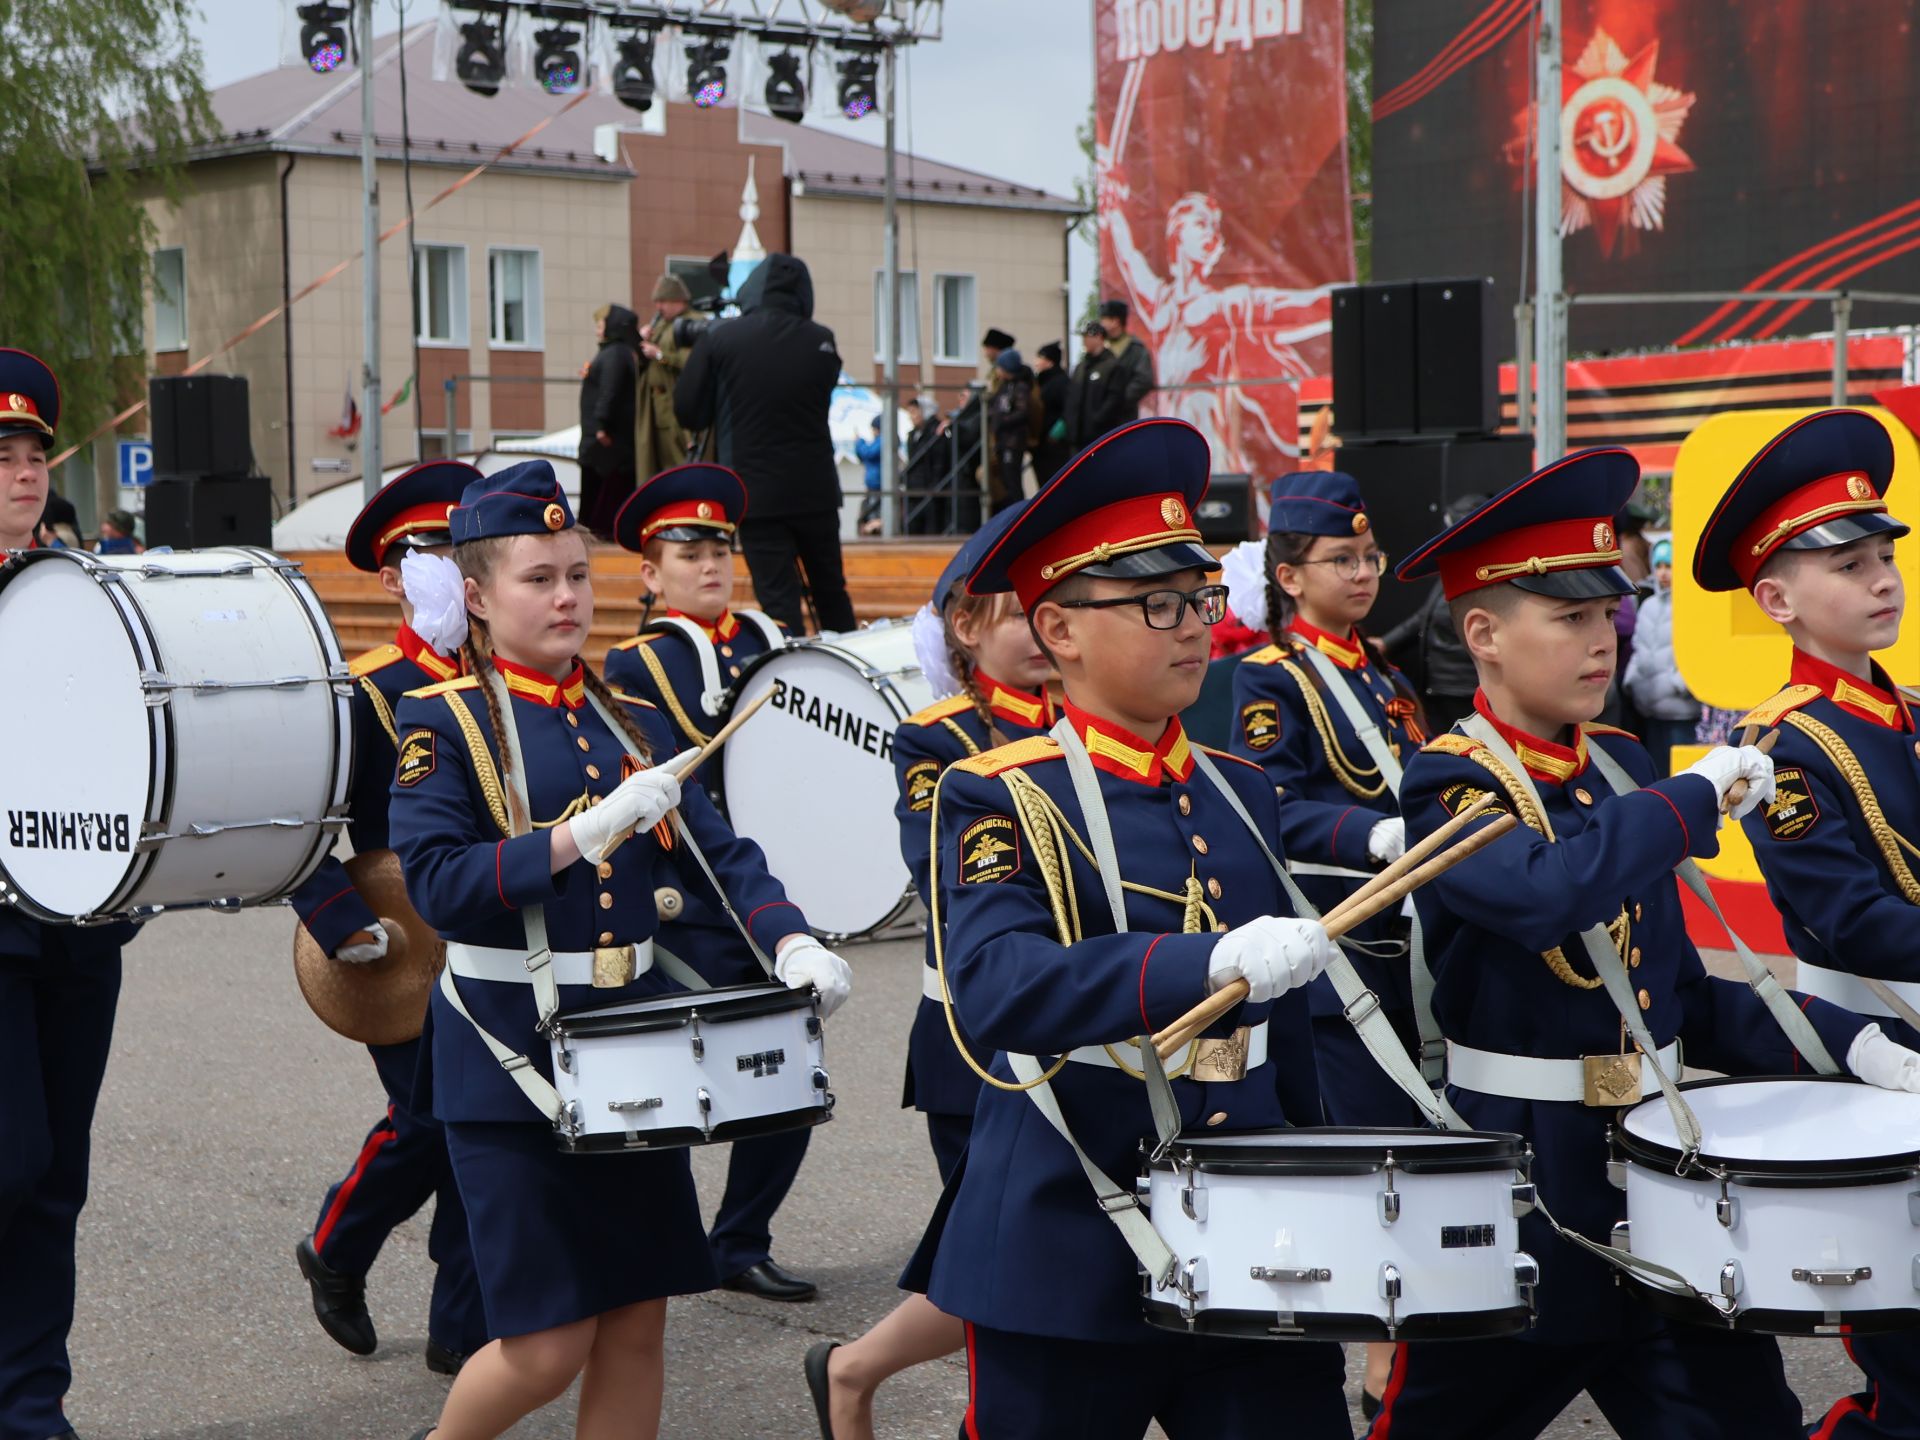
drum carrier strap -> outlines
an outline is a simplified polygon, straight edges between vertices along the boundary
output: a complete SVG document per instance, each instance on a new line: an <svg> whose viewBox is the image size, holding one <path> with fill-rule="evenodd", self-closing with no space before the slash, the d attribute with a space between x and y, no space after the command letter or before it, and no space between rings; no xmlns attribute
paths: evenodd
<svg viewBox="0 0 1920 1440"><path fill-rule="evenodd" d="M699 663L702 679L701 709L708 717L717 718L723 713L730 688L722 678L715 646L701 625L679 616L663 616L650 621L643 632L676 631L689 640ZM761 611L750 609L732 611L735 618L760 634L769 651L783 648L788 641L775 622Z"/></svg>

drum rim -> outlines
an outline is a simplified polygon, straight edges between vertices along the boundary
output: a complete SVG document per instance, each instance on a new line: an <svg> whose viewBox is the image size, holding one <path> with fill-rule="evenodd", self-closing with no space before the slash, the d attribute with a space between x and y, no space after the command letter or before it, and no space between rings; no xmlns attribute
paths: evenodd
<svg viewBox="0 0 1920 1440"><path fill-rule="evenodd" d="M1196 1310L1190 1322L1178 1301L1145 1296L1145 1322L1158 1328L1196 1334L1276 1341L1307 1339L1343 1341L1437 1341L1499 1338L1524 1332L1534 1324L1534 1309L1522 1300L1513 1305L1476 1310L1422 1312L1389 1326L1383 1318L1367 1312L1294 1312L1295 1327L1281 1332L1273 1325L1278 1309L1261 1311L1222 1307ZM1490 1329L1488 1320L1501 1322Z"/></svg>
<svg viewBox="0 0 1920 1440"><path fill-rule="evenodd" d="M1723 1174L1728 1180L1781 1188L1844 1188L1869 1183L1908 1181L1920 1172L1920 1147L1846 1159L1761 1159L1720 1155L1703 1148L1690 1167L1684 1167L1681 1148L1638 1135L1627 1128L1627 1119L1636 1109L1665 1101L1657 1094L1616 1110L1611 1128L1614 1147L1622 1157L1644 1168L1699 1183L1718 1183ZM1802 1084L1833 1084L1862 1087L1865 1083L1850 1075L1789 1074L1777 1075L1712 1077L1682 1083L1677 1087L1683 1094L1716 1087L1780 1081Z"/></svg>
<svg viewBox="0 0 1920 1440"><path fill-rule="evenodd" d="M679 1126L642 1135L630 1142L624 1131L609 1131L571 1136L557 1130L554 1135L562 1153L580 1155L634 1153L732 1143L812 1128L832 1120L834 1108L830 1092L815 1092L823 1096L818 1102L801 1108L721 1122L709 1136L695 1126Z"/></svg>
<svg viewBox="0 0 1920 1440"><path fill-rule="evenodd" d="M632 999L560 1013L554 1017L551 1028L554 1039L650 1033L686 1028L696 1017L703 1022L731 1021L816 1007L812 989L792 989L776 983L755 983L692 991L672 991L638 998L654 1007L639 1011L627 1008L637 1003Z"/></svg>
<svg viewBox="0 0 1920 1440"><path fill-rule="evenodd" d="M1678 1296L1629 1275L1635 1299L1657 1313L1682 1322L1718 1330L1770 1335L1831 1337L1838 1334L1881 1334L1920 1329L1920 1309L1889 1307L1874 1309L1829 1311L1813 1309L1797 1310L1757 1307L1736 1310L1730 1318L1707 1299Z"/></svg>
<svg viewBox="0 0 1920 1440"><path fill-rule="evenodd" d="M1394 1171L1409 1174L1473 1173L1516 1168L1532 1153L1525 1137L1509 1131L1416 1131L1361 1127L1297 1127L1267 1131L1234 1132L1235 1136L1266 1134L1276 1138L1260 1145L1224 1143L1229 1135L1181 1134L1163 1156L1156 1157L1143 1141L1143 1173L1191 1170L1220 1175L1365 1175L1386 1171L1390 1154ZM1300 1133L1354 1137L1353 1144L1303 1146L1280 1137ZM1405 1152L1396 1152L1391 1137L1413 1134L1438 1137L1438 1143L1428 1138Z"/></svg>

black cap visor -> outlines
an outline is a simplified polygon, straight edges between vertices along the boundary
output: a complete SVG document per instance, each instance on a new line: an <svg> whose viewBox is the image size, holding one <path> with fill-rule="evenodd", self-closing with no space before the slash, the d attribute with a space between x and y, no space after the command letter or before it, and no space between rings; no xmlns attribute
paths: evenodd
<svg viewBox="0 0 1920 1440"><path fill-rule="evenodd" d="M43 426L34 422L12 421L0 421L0 440L6 439L21 435L29 436L39 440L44 450L51 451L53 444L53 435Z"/></svg>
<svg viewBox="0 0 1920 1440"><path fill-rule="evenodd" d="M1884 512L1865 512L1859 514L1839 517L1816 526L1781 543L1780 549L1809 550L1833 548L1876 535L1898 538L1911 532L1909 525Z"/></svg>
<svg viewBox="0 0 1920 1440"><path fill-rule="evenodd" d="M1557 599L1576 600L1631 595L1636 589L1623 570L1616 566L1603 566L1548 571L1540 575L1525 574L1514 577L1508 582L1528 592Z"/></svg>
<svg viewBox="0 0 1920 1440"><path fill-rule="evenodd" d="M1116 556L1105 562L1089 565L1073 573L1096 578L1126 580L1151 578L1196 569L1211 571L1220 569L1220 562L1204 547L1191 542L1181 541Z"/></svg>
<svg viewBox="0 0 1920 1440"><path fill-rule="evenodd" d="M709 540L730 544L732 531L713 526L694 524L670 525L654 531L645 537L648 541L661 540L679 543Z"/></svg>

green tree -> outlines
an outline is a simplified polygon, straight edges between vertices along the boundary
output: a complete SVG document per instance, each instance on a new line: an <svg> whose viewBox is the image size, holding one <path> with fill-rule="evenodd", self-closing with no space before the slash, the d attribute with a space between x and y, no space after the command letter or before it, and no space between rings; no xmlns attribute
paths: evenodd
<svg viewBox="0 0 1920 1440"><path fill-rule="evenodd" d="M176 204L184 188L184 163L189 147L213 133L214 117L204 84L200 51L187 27L190 0L0 0L0 344L31 351L53 366L62 385L61 439L72 442L101 422L140 375L142 292L149 273L153 228L142 198L156 189ZM70 474L61 480L70 493L85 483Z"/></svg>
<svg viewBox="0 0 1920 1440"><path fill-rule="evenodd" d="M1097 259L1098 237L1096 155L1097 101L1090 102L1085 122L1076 127L1075 138L1085 158L1086 166L1084 174L1074 179L1075 198L1083 212L1072 226L1072 231L1092 244L1096 251L1096 265L1094 277L1083 302L1081 314L1074 322L1076 333L1096 318L1100 295L1100 284Z"/></svg>

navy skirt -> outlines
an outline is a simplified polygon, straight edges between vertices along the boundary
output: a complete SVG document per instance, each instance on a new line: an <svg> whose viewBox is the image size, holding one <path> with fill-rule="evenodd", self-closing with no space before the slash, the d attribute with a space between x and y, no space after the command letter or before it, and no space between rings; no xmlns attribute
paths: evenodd
<svg viewBox="0 0 1920 1440"><path fill-rule="evenodd" d="M714 1289L718 1283L686 1150L600 1155L564 1155L546 1125L514 1122L449 1122L444 1126L455 1178L466 1210L489 1335L503 1337L535 1333L647 1300Z"/></svg>

